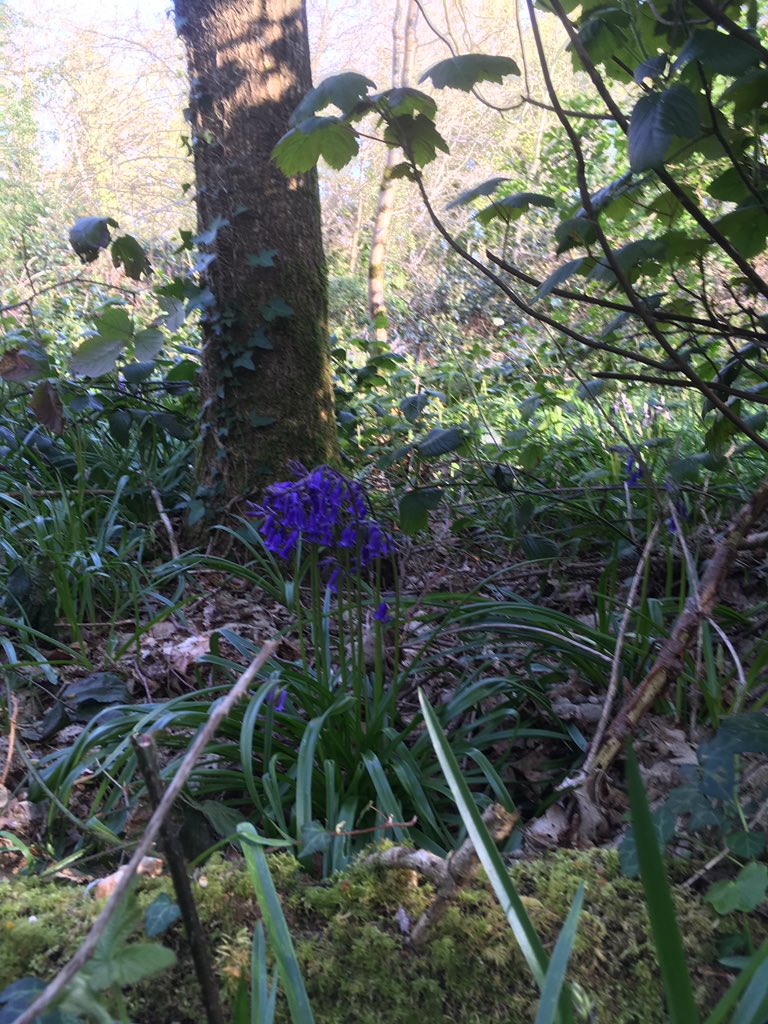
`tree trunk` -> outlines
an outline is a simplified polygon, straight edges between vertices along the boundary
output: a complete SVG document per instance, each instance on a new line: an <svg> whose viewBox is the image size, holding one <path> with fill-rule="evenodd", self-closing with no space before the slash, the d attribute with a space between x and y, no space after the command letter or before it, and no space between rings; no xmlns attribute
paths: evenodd
<svg viewBox="0 0 768 1024"><path fill-rule="evenodd" d="M202 277L211 294L203 318L202 418L197 500L213 513L259 491L270 481L285 476L291 459L312 466L336 460L338 453L327 345L327 278L322 246L319 194L315 171L288 180L269 158L274 146L288 128L289 117L311 85L306 16L303 0L175 0L178 29L186 45L190 84L190 115L196 177L198 224L204 251Z"/></svg>
<svg viewBox="0 0 768 1024"><path fill-rule="evenodd" d="M381 181L376 214L373 229L369 265L369 312L377 341L386 342L388 334L386 323L385 284L385 263L391 223L394 210L394 181L391 176L392 169L400 160L396 150L389 148ZM405 16L404 29L401 23L401 4L398 0L393 19L392 87L406 86L412 77L415 54L415 29L418 12L415 0L408 0Z"/></svg>

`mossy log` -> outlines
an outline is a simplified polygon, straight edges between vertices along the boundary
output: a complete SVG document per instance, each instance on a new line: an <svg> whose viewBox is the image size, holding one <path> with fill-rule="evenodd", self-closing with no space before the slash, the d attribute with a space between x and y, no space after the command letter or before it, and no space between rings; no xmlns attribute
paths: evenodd
<svg viewBox="0 0 768 1024"><path fill-rule="evenodd" d="M293 858L275 854L269 862L296 945L317 1024L529 1024L535 1017L537 990L490 890L481 880L463 889L424 947L413 951L401 927L406 920L415 921L432 899L433 887L410 872L358 865L324 883L307 878ZM513 867L513 876L542 940L551 948L579 882L586 881L586 895L569 974L593 1000L593 1021L619 1024L661 1024L665 1019L661 987L639 883L621 877L615 853L561 853ZM73 952L99 908L89 893L80 887L17 877L0 885L0 989L22 976L34 975L47 981ZM260 914L247 874L235 864L218 861L197 874L194 889L226 1002L232 1000L240 978L248 976L251 935ZM142 1024L200 1024L204 1017L181 925L176 924L161 940L175 949L180 960L173 972L154 977L128 993L131 1019ZM717 963L719 939L736 929L688 891L677 890L674 898L701 1008L711 1007L729 979ZM170 886L166 879L142 880L139 895L145 905ZM278 1021L288 1022L286 1006L279 1006Z"/></svg>

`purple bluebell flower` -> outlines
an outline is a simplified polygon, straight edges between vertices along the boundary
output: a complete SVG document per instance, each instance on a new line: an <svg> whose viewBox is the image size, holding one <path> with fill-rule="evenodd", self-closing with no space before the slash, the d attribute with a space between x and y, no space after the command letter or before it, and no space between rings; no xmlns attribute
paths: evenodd
<svg viewBox="0 0 768 1024"><path fill-rule="evenodd" d="M283 688L278 691L273 691L269 698L270 703L273 705L275 712L280 713L284 711L287 700L287 688Z"/></svg>
<svg viewBox="0 0 768 1024"><path fill-rule="evenodd" d="M282 558L290 558L300 543L332 549L335 557L326 560L324 564L333 566L332 575L335 581L338 577L338 556L343 550L354 553L352 571L360 571L376 560L394 552L394 543L390 535L371 517L363 487L329 466L321 466L309 472L298 463L291 468L301 475L297 480L277 483L266 489L262 504L249 504L247 514L253 518L263 517L260 533L268 550Z"/></svg>
<svg viewBox="0 0 768 1024"><path fill-rule="evenodd" d="M626 480L628 487L635 487L640 483L643 477L644 473L642 465L636 461L633 455L629 455L626 464L626 472L627 476Z"/></svg>
<svg viewBox="0 0 768 1024"><path fill-rule="evenodd" d="M382 624L386 624L392 621L392 617L389 610L389 606L386 601L382 601L378 606L374 615L374 620Z"/></svg>

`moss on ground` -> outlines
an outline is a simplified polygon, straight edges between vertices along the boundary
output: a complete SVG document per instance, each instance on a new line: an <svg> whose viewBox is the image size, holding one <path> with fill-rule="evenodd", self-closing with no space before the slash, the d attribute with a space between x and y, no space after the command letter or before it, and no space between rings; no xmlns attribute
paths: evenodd
<svg viewBox="0 0 768 1024"><path fill-rule="evenodd" d="M401 909L414 921L431 899L432 889L406 872L355 866L324 884L307 878L293 859L277 854L269 860L294 938L318 1024L459 1024L531 1024L538 999L535 986L492 894L480 882L462 893L423 952L415 953L406 946L396 917ZM604 852L577 853L564 851L538 861L516 865L514 879L543 941L551 947L579 883L586 881L586 896L572 959L572 977L592 998L596 1024L663 1024L660 984L639 883L620 877L616 854ZM48 979L73 952L98 908L87 892L70 886L17 878L0 886L0 989L25 974ZM252 929L260 914L246 873L228 862L211 863L197 880L195 892L226 997L232 998L240 976L247 976ZM180 962L173 972L149 980L130 993L131 1018L141 1024L199 1024L204 1018L181 928L177 923L162 939L177 950ZM723 980L715 965L719 938L733 928L687 891L674 895L700 1006L712 1006ZM145 905L170 886L165 880L141 880L140 902ZM278 1021L288 1022L286 1007L279 1007Z"/></svg>

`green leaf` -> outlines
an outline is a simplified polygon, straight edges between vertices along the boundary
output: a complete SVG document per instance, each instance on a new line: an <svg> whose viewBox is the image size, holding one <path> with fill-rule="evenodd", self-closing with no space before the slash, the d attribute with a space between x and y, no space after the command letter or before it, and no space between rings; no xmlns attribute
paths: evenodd
<svg viewBox="0 0 768 1024"><path fill-rule="evenodd" d="M195 244L209 246L214 244L219 230L230 225L230 221L226 218L221 216L216 216L206 229L194 237Z"/></svg>
<svg viewBox="0 0 768 1024"><path fill-rule="evenodd" d="M419 700L431 742L469 837L510 926L537 984L543 989L549 964L547 956L510 877L498 850L482 820L472 794L463 777L455 756L423 691L419 688ZM566 993L560 1002L564 1018L570 1022L572 1015L566 1008L568 1000Z"/></svg>
<svg viewBox="0 0 768 1024"><path fill-rule="evenodd" d="M422 413L432 396L427 392L419 392L421 393L407 396L400 401L399 408L407 420L411 423L415 423L420 418Z"/></svg>
<svg viewBox="0 0 768 1024"><path fill-rule="evenodd" d="M248 267L273 267L275 264L275 257L278 253L278 249L265 249L256 254L249 254L246 261Z"/></svg>
<svg viewBox="0 0 768 1024"><path fill-rule="evenodd" d="M415 443L416 449L421 457L428 458L443 455L456 450L464 443L466 436L464 429L460 427L441 428L437 427L430 430L423 439Z"/></svg>
<svg viewBox="0 0 768 1024"><path fill-rule="evenodd" d="M114 219L107 217L86 217L78 219L69 231L69 243L84 264L92 262L98 257L100 250L108 246L111 236L109 227L119 227Z"/></svg>
<svg viewBox="0 0 768 1024"><path fill-rule="evenodd" d="M355 132L348 124L335 117L309 117L296 127L290 130L279 140L272 153L272 157L282 172L289 177L305 172L315 166L321 157L334 169L342 169L357 153L359 148Z"/></svg>
<svg viewBox="0 0 768 1024"><path fill-rule="evenodd" d="M631 282L643 275L648 275L658 271L661 259L666 254L666 242L662 239L654 239L648 238L630 242L613 252L614 258L619 269ZM606 260L603 258L598 260L587 279L604 283L612 286L617 283L613 269L609 266Z"/></svg>
<svg viewBox="0 0 768 1024"><path fill-rule="evenodd" d="M294 310L282 297L278 296L270 300L258 309L260 313L269 323L279 318L286 318L294 316ZM265 348L264 344L258 344L255 339L261 337L258 331L251 337L251 343L254 347Z"/></svg>
<svg viewBox="0 0 768 1024"><path fill-rule="evenodd" d="M713 221L717 227L739 251L742 256L748 259L756 257L765 249L768 236L768 214L763 206L755 203L732 211Z"/></svg>
<svg viewBox="0 0 768 1024"><path fill-rule="evenodd" d="M109 987L115 986L121 988L135 984L164 970L171 969L176 963L176 955L172 950L157 943L132 943L113 954L110 965L113 980Z"/></svg>
<svg viewBox="0 0 768 1024"><path fill-rule="evenodd" d="M111 340L98 335L87 340L72 353L71 366L74 375L98 378L114 370L118 358L126 347L128 342L117 339Z"/></svg>
<svg viewBox="0 0 768 1024"><path fill-rule="evenodd" d="M542 282L533 298L534 302L546 297L574 274L584 274L594 266L595 262L594 258L582 257L567 262L559 267Z"/></svg>
<svg viewBox="0 0 768 1024"><path fill-rule="evenodd" d="M552 1024L557 1019L558 1007L564 984L568 962L575 938L584 895L584 883L580 883L571 905L567 918L555 944L545 978L535 1024Z"/></svg>
<svg viewBox="0 0 768 1024"><path fill-rule="evenodd" d="M419 488L405 493L399 500L399 516L400 526L404 533L413 535L428 527L428 511L435 509L443 499L443 491L439 488Z"/></svg>
<svg viewBox="0 0 768 1024"><path fill-rule="evenodd" d="M389 120L384 132L384 140L388 145L402 147L407 156L419 167L423 166L435 159L438 150L448 153L449 147L436 128L433 121L423 113L415 116L406 115L395 117Z"/></svg>
<svg viewBox="0 0 768 1024"><path fill-rule="evenodd" d="M433 98L418 90L410 87L402 87L387 91L371 97L371 104L381 111L386 119L392 116L423 114L430 119L434 121L437 111L436 103Z"/></svg>
<svg viewBox="0 0 768 1024"><path fill-rule="evenodd" d="M555 229L554 236L558 244L556 251L558 256L572 247L592 244L596 239L595 224L584 216L569 218L560 222Z"/></svg>
<svg viewBox="0 0 768 1024"><path fill-rule="evenodd" d="M737 856L747 859L760 856L766 847L766 836L764 832L758 832L742 831L730 834L726 838L726 845L729 850Z"/></svg>
<svg viewBox="0 0 768 1024"><path fill-rule="evenodd" d="M446 209L452 209L469 203L479 197L492 195L502 183L512 180L506 177L494 177L462 193L449 203L447 204Z"/></svg>
<svg viewBox="0 0 768 1024"><path fill-rule="evenodd" d="M118 409L109 414L108 419L108 426L110 433L117 443L124 447L128 445L130 438L130 431L132 423L132 417L129 411L122 409Z"/></svg>
<svg viewBox="0 0 768 1024"><path fill-rule="evenodd" d="M743 867L733 880L724 880L713 884L706 893L704 897L719 914L728 914L736 911L747 912L753 911L765 901L768 888L768 865L752 861Z"/></svg>
<svg viewBox="0 0 768 1024"><path fill-rule="evenodd" d="M98 335L107 340L119 340L126 344L132 340L134 333L134 326L131 317L123 307L117 306L110 306L94 319Z"/></svg>
<svg viewBox="0 0 768 1024"><path fill-rule="evenodd" d="M238 831L249 874L257 897L271 948L276 960L289 1008L293 1024L313 1024L314 1020L288 927L263 849L255 840L259 839L252 825L247 823L239 826Z"/></svg>
<svg viewBox="0 0 768 1024"><path fill-rule="evenodd" d="M635 68L633 77L636 84L641 84L647 80L653 80L663 75L667 65L668 59L667 55L663 53L648 58L642 62Z"/></svg>
<svg viewBox="0 0 768 1024"><path fill-rule="evenodd" d="M138 332L135 336L134 341L134 352L135 358L139 361L147 361L155 359L163 348L164 342L164 337L161 331L156 328L148 328Z"/></svg>
<svg viewBox="0 0 768 1024"><path fill-rule="evenodd" d="M521 72L515 61L508 57L482 54L468 54L449 58L438 63L423 74L418 81L423 82L429 80L435 89L451 88L469 92L481 82L502 83L504 77L511 75L519 76Z"/></svg>
<svg viewBox="0 0 768 1024"><path fill-rule="evenodd" d="M152 272L149 260L142 246L133 236L126 235L118 238L112 243L111 250L112 260L115 267L123 266L127 276L133 280L139 281L142 275L149 276Z"/></svg>
<svg viewBox="0 0 768 1024"><path fill-rule="evenodd" d="M167 893L160 893L146 908L144 914L144 931L147 938L155 938L163 933L180 918L181 914L180 908Z"/></svg>
<svg viewBox="0 0 768 1024"><path fill-rule="evenodd" d="M508 223L518 218L523 212L527 212L532 206L554 208L556 204L550 197L541 194L524 192L505 196L495 201L489 206L477 212L475 217L479 223L486 224L496 218L501 219Z"/></svg>
<svg viewBox="0 0 768 1024"><path fill-rule="evenodd" d="M353 72L345 72L330 77L308 92L290 117L289 126L293 128L303 123L328 106L334 105L345 115L350 114L354 109L368 94L368 90L377 88L375 83L361 74Z"/></svg>
<svg viewBox="0 0 768 1024"><path fill-rule="evenodd" d="M696 28L692 33L680 53L672 68L672 72L678 71L693 61L699 61L711 72L728 76L739 76L758 63L760 59L759 50L730 34L707 28Z"/></svg>
<svg viewBox="0 0 768 1024"><path fill-rule="evenodd" d="M695 1024L700 1020L695 1003L681 936L669 887L637 761L632 745L628 743L626 768L632 821L636 839L641 878L643 884L653 937L667 1000L667 1008L672 1024Z"/></svg>
<svg viewBox="0 0 768 1024"><path fill-rule="evenodd" d="M734 103L733 112L736 118L749 114L768 100L768 69L760 68L754 68L742 75L721 94L718 103L718 108L730 103Z"/></svg>
<svg viewBox="0 0 768 1024"><path fill-rule="evenodd" d="M675 85L662 92L649 93L639 99L633 110L630 121L628 142L630 165L633 172L637 173L662 164L674 136L687 138L696 136L700 130L698 105L695 97L685 85Z"/></svg>
<svg viewBox="0 0 768 1024"><path fill-rule="evenodd" d="M765 1016L759 1017L749 1012L750 1004L745 997L736 1014L730 1018L730 1013L739 997L747 988L752 989L755 981L757 991L763 999L768 988L768 940L765 940L742 969L736 980L732 983L707 1019L705 1024L723 1024L728 1019L733 1024L764 1024Z"/></svg>

